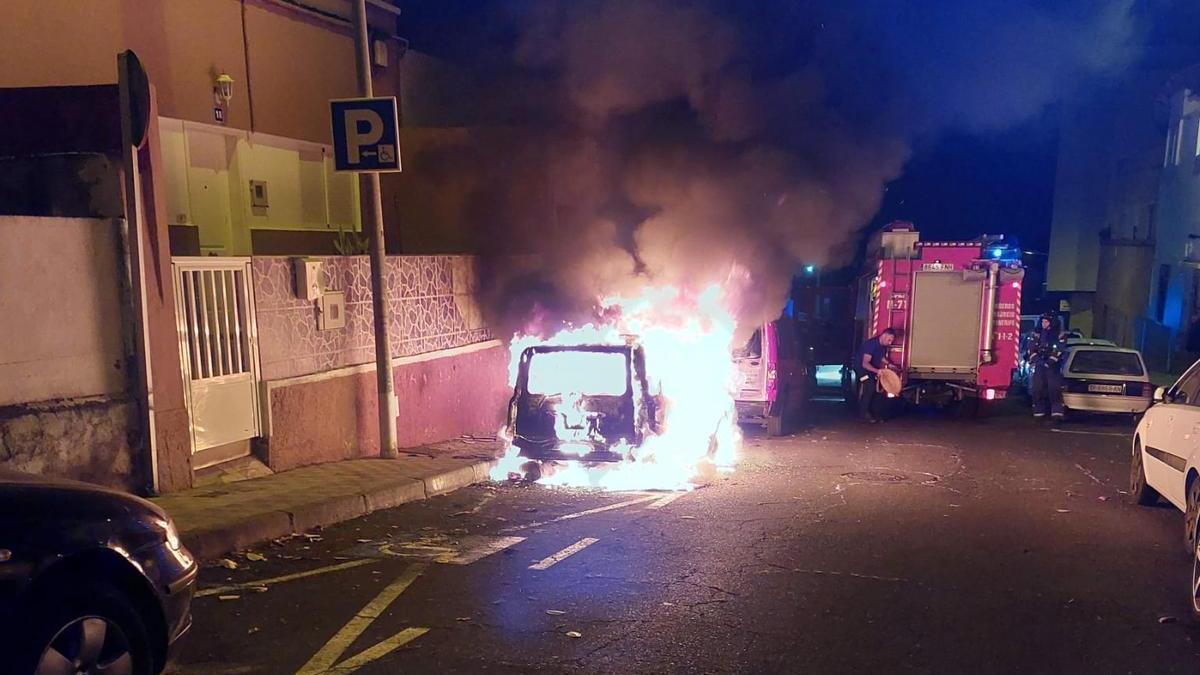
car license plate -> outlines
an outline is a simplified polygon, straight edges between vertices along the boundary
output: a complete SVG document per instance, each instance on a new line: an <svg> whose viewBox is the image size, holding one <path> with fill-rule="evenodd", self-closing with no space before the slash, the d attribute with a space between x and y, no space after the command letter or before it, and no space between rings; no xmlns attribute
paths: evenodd
<svg viewBox="0 0 1200 675"><path fill-rule="evenodd" d="M1120 394L1124 393L1124 385L1098 384L1090 384L1088 387L1088 391L1092 393Z"/></svg>

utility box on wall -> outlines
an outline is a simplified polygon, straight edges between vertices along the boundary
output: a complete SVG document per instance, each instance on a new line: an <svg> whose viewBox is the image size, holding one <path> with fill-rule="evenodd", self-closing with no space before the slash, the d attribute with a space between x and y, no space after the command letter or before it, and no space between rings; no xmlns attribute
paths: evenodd
<svg viewBox="0 0 1200 675"><path fill-rule="evenodd" d="M325 293L321 297L319 303L318 330L340 329L345 327L345 297L343 291Z"/></svg>
<svg viewBox="0 0 1200 675"><path fill-rule="evenodd" d="M321 279L322 264L320 260L309 258L293 258L295 281L295 291L298 298L314 301L322 297L323 285Z"/></svg>

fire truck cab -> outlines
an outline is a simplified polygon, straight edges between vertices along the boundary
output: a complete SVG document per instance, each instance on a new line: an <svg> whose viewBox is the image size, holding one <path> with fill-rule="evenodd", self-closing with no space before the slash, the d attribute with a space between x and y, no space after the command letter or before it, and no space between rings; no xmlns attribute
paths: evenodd
<svg viewBox="0 0 1200 675"><path fill-rule="evenodd" d="M1001 236L984 236L968 242L922 242L913 223L901 221L890 223L871 241L867 271L859 280L858 321L862 327L858 344L891 326L899 333L887 356L900 375L903 385L901 396L914 403L941 406L964 402L974 412L976 403L1006 398L1018 360L1021 293L1024 274L1019 252L1008 249Z"/></svg>

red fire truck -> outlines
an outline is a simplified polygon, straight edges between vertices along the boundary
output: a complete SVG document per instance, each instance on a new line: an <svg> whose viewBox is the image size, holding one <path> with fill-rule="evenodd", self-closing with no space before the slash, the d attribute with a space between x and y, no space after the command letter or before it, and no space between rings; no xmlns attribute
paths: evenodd
<svg viewBox="0 0 1200 675"><path fill-rule="evenodd" d="M1010 250L999 236L986 236L968 242L922 242L912 222L889 223L873 240L868 253L869 265L859 284L858 323L863 327L860 340L864 340L891 326L899 332L887 356L896 367L903 383L902 396L913 403L943 406L960 402L965 410L978 411L977 402L1005 399L1018 361L1021 294L1024 274L1019 250Z"/></svg>

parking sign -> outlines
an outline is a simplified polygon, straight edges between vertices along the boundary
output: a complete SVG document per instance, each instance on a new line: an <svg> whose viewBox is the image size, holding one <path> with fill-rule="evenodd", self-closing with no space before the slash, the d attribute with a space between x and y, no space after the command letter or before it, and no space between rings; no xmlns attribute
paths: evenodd
<svg viewBox="0 0 1200 675"><path fill-rule="evenodd" d="M401 171L398 140L398 121L396 97L379 97L375 98L339 99L330 101L334 150L335 170L354 172Z"/></svg>

